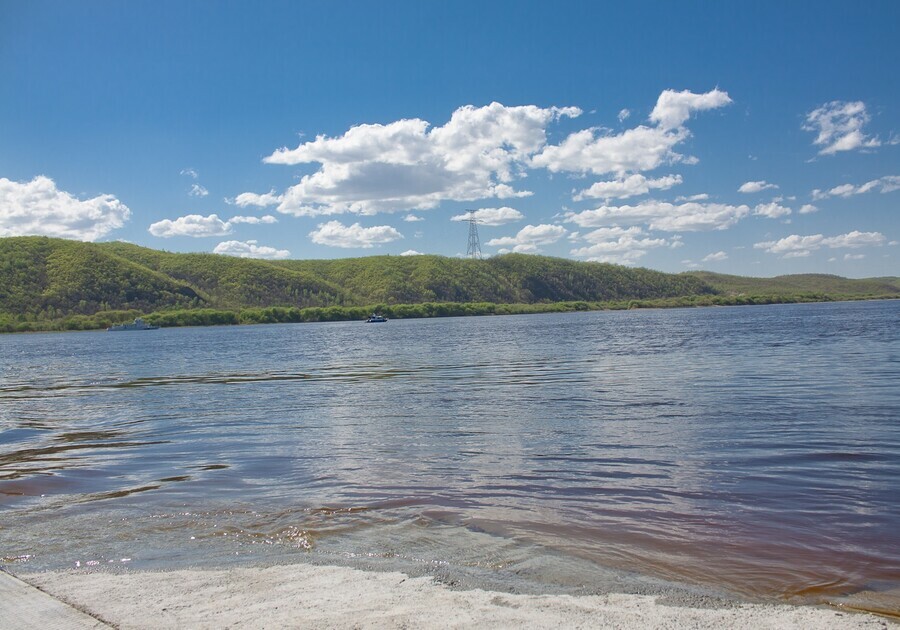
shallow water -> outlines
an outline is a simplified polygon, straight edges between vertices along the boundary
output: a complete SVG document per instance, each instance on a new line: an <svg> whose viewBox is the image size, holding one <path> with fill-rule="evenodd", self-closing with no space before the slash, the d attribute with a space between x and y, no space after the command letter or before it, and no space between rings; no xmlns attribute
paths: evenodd
<svg viewBox="0 0 900 630"><path fill-rule="evenodd" d="M392 321L381 325L341 323L0 336L0 562L30 570L99 564L155 568L338 559L441 573L449 582L468 575L518 590L521 580L562 589L632 588L645 576L755 597L821 600L862 591L889 592L887 607L900 610L900 514L900 301Z"/></svg>

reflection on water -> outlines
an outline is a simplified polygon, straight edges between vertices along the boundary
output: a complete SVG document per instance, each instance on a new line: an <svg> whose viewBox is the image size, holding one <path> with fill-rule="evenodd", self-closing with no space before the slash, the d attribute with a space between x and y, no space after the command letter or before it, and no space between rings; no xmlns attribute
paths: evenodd
<svg viewBox="0 0 900 630"><path fill-rule="evenodd" d="M148 566L288 561L298 555L365 559L472 572L507 585L525 576L540 583L591 590L619 584L630 573L717 587L752 596L820 600L864 590L897 609L900 580L900 439L896 430L900 411L900 302L863 303L397 321L376 328L353 323L183 329L130 334L84 333L0 336L0 561L48 569L90 560Z"/></svg>

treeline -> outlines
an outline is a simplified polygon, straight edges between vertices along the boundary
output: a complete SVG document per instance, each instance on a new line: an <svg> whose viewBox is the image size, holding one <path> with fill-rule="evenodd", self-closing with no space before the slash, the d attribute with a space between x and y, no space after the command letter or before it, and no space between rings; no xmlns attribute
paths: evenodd
<svg viewBox="0 0 900 630"><path fill-rule="evenodd" d="M363 321L372 313L378 313L392 319L558 313L582 311L760 305L897 298L896 295L874 296L833 296L817 294L800 295L738 296L709 295L639 300L634 299L596 302L577 301L524 304L464 303L431 303L390 305L380 304L363 307L311 307L305 308L285 307L248 308L238 310L196 309L163 311L142 315L147 322L163 327L172 327L351 321ZM115 323L129 322L142 314L137 311L109 311L90 316L76 315L55 321L34 321L0 314L0 332L66 331L104 329Z"/></svg>

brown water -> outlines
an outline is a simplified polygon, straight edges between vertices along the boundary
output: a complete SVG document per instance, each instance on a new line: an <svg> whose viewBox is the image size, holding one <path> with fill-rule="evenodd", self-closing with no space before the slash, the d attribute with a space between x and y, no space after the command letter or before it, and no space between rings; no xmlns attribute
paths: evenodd
<svg viewBox="0 0 900 630"><path fill-rule="evenodd" d="M398 321L379 326L345 323L156 330L151 332L0 336L0 562L25 570L92 564L157 568L314 560L432 573L452 583L481 583L518 590L641 590L672 582L758 598L846 602L897 612L900 602L900 301Z"/></svg>

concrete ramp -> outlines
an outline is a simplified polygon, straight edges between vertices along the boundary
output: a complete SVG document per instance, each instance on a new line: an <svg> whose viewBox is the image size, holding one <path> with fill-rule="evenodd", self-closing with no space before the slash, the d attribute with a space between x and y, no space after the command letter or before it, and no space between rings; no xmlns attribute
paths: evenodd
<svg viewBox="0 0 900 630"><path fill-rule="evenodd" d="M104 623L72 607L5 572L0 569L0 627L4 630L70 630L105 629L111 627Z"/></svg>

